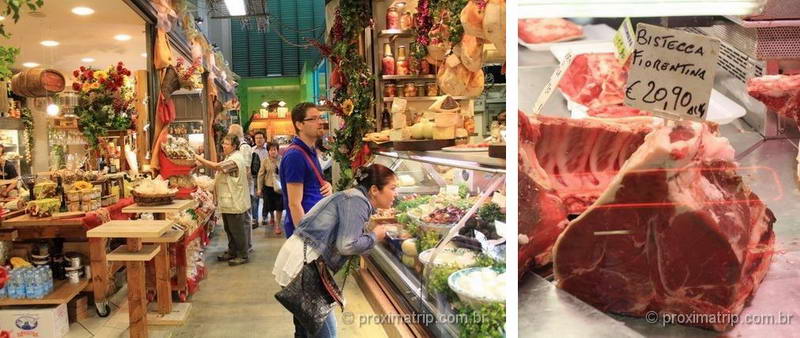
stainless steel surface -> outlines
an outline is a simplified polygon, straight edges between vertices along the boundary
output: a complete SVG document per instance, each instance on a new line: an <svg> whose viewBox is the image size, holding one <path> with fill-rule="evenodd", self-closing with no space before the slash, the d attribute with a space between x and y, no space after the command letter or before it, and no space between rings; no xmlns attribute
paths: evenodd
<svg viewBox="0 0 800 338"><path fill-rule="evenodd" d="M610 317L555 286L537 275L531 274L521 282L519 289L519 299L518 321L519 337L598 337L641 337L641 335L629 328L623 323Z"/></svg>
<svg viewBox="0 0 800 338"><path fill-rule="evenodd" d="M484 172L495 173L505 173L505 160L489 157L486 152L472 153L447 152L443 151L431 151L421 152L405 151L403 152L376 152L377 155L393 158L413 160L419 162Z"/></svg>
<svg viewBox="0 0 800 338"><path fill-rule="evenodd" d="M381 270L380 272L392 283L402 297L398 297L418 315L425 316L432 315L432 318L447 318L449 313L442 311L434 304L426 299L426 292L422 288L422 284L416 276L404 265L400 262L387 250L381 245L376 245L367 257ZM426 327L435 337L458 337L458 330L456 326L451 323L445 321L441 322L428 323Z"/></svg>

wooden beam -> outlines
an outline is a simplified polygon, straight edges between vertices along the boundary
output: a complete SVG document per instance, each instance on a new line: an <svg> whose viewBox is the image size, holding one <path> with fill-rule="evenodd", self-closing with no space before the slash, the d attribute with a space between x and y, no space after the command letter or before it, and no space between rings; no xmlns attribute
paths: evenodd
<svg viewBox="0 0 800 338"><path fill-rule="evenodd" d="M172 293L171 289L169 256L168 253L167 243L160 243L161 249L155 258L156 276L156 284L158 307L159 314L169 314L172 310Z"/></svg>

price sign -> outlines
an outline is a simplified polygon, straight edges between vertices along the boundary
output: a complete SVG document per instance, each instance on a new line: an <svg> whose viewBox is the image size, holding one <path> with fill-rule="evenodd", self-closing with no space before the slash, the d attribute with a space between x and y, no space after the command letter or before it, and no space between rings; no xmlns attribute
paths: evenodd
<svg viewBox="0 0 800 338"><path fill-rule="evenodd" d="M709 100L713 83L720 44L718 40L704 36L647 24L639 23L636 28L634 49L629 58L630 66L629 74L625 88L625 105L650 111L659 116L671 119L695 119L704 120L708 112Z"/></svg>
<svg viewBox="0 0 800 338"><path fill-rule="evenodd" d="M560 65L552 75L549 82L545 86L534 105L533 110L533 115L539 115L543 107L557 87L560 81L564 74L571 64L575 56L570 52L564 58Z"/></svg>
<svg viewBox="0 0 800 338"><path fill-rule="evenodd" d="M615 48L615 54L617 58L625 62L632 52L634 44L634 37L635 33L631 23L630 18L626 18L618 29L613 39L613 43Z"/></svg>

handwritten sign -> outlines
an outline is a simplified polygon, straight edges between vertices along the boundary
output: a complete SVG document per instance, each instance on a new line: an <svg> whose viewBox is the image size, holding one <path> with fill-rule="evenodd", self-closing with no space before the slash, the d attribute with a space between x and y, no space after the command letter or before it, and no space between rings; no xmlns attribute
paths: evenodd
<svg viewBox="0 0 800 338"><path fill-rule="evenodd" d="M713 84L717 60L720 48L720 41L704 36L641 23L637 25L634 48L629 60L630 64L629 74L625 88L625 105L650 111L659 116L671 119L687 119L704 120L708 112L710 95Z"/></svg>
<svg viewBox="0 0 800 338"><path fill-rule="evenodd" d="M533 114L538 115L552 94L558 86L559 83L564 74L571 64L575 56L570 52L564 58L560 65L555 71L552 75L549 82L545 86L534 105L533 110Z"/></svg>
<svg viewBox="0 0 800 338"><path fill-rule="evenodd" d="M634 42L634 37L635 33L631 23L630 18L626 18L618 29L613 39L613 43L615 48L615 56L622 61L625 62L632 52L635 41Z"/></svg>

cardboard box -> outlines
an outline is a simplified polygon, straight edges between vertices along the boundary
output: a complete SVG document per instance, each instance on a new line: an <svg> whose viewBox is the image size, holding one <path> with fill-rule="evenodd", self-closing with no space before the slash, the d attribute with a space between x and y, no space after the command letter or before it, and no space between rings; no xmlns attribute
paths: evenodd
<svg viewBox="0 0 800 338"><path fill-rule="evenodd" d="M53 307L31 308L9 308L0 310L0 332L4 333L8 332L10 337L14 338L19 337L48 337L61 338L65 336L69 330L67 308L67 304L63 304Z"/></svg>

